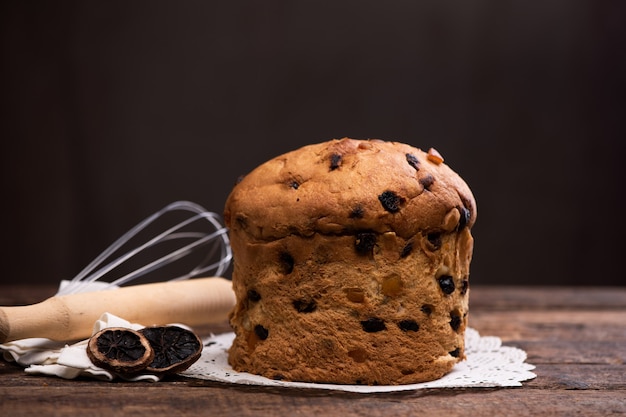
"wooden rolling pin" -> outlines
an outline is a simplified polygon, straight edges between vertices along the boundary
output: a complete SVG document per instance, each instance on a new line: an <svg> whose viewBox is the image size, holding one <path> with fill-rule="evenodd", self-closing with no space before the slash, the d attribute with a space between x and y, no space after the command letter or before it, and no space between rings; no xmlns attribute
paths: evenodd
<svg viewBox="0 0 626 417"><path fill-rule="evenodd" d="M38 337L61 341L71 341L89 338L95 323L103 313L108 312L131 322L146 325L162 325L170 323L178 323L194 326L220 322L227 319L229 313L235 304L235 297L230 281L223 278L213 277L129 286L117 289L52 297L40 303L28 306L0 307L0 343L27 338Z"/></svg>

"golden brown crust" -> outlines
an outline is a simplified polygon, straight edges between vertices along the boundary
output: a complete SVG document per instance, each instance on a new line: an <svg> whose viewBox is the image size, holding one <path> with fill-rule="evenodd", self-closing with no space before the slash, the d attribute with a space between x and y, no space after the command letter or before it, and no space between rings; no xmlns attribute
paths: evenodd
<svg viewBox="0 0 626 417"><path fill-rule="evenodd" d="M233 189L225 208L225 218L230 231L234 257L233 286L238 302L230 318L236 337L229 353L229 361L235 369L279 379L353 384L397 384L421 382L441 377L464 357L464 330L467 324L469 267L473 244L470 229L476 219L476 206L470 190L460 177L444 164L441 157L400 143L343 139L305 147L276 158L258 167Z"/></svg>
<svg viewBox="0 0 626 417"><path fill-rule="evenodd" d="M392 231L405 238L412 236L421 231L440 227L444 216L454 207L465 207L470 213L468 224L471 228L476 216L476 207L471 191L464 181L445 164L433 163L425 152L405 144L374 140L362 141L345 138L304 147L275 158L259 166L236 186L228 199L224 215L229 224L247 233L252 240L271 240L294 234L309 236L314 233L335 234L367 229L380 233ZM395 212L385 208L379 199L386 191L397 195L398 208ZM416 162L408 162L414 157Z"/></svg>

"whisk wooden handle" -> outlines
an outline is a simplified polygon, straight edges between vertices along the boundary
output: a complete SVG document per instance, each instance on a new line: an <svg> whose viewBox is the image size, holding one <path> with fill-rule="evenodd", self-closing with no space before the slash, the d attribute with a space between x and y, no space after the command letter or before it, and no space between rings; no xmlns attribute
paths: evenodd
<svg viewBox="0 0 626 417"><path fill-rule="evenodd" d="M28 306L0 307L0 343L26 338L39 337L63 341L85 339L91 335L94 323L103 313L108 312L132 322L147 325L161 325L171 323L181 323L194 326L224 321L235 304L235 298L230 281L217 277L138 285L103 291L52 297L40 303Z"/></svg>

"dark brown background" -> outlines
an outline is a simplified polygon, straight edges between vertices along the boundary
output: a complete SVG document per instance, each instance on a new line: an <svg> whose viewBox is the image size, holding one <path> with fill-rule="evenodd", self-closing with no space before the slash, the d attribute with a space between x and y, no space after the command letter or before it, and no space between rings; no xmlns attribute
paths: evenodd
<svg viewBox="0 0 626 417"><path fill-rule="evenodd" d="M571 1L417 2L413 1L265 2L244 0L235 2L4 2L0 14L2 53L1 93L2 113L2 282L51 283L73 276L98 253L138 221L171 201L187 198L219 213L235 178L273 156L310 143L346 136L397 140L423 148L436 147L473 188L479 208L472 282L484 284L626 284L623 271L625 211L621 202L624 189L625 2Z"/></svg>

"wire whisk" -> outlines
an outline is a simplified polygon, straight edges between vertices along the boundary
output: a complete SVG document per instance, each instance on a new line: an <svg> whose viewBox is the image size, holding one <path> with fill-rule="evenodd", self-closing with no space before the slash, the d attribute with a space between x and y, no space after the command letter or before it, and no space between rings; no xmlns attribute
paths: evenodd
<svg viewBox="0 0 626 417"><path fill-rule="evenodd" d="M106 289L124 285L146 274L198 251L204 249L206 256L201 263L190 271L169 280L181 280L203 275L222 276L228 268L232 259L232 254L227 230L222 224L218 215L208 211L199 205L188 201L178 201L170 204L143 220L123 235L107 248L71 280L64 282L56 295L63 295L91 290L95 283L99 285L98 289ZM146 242L123 254L115 257L118 252L142 231L168 213L181 211L188 217L150 238ZM165 242L175 243L174 249L146 264L109 282L99 281L120 268L124 264L141 253Z"/></svg>

